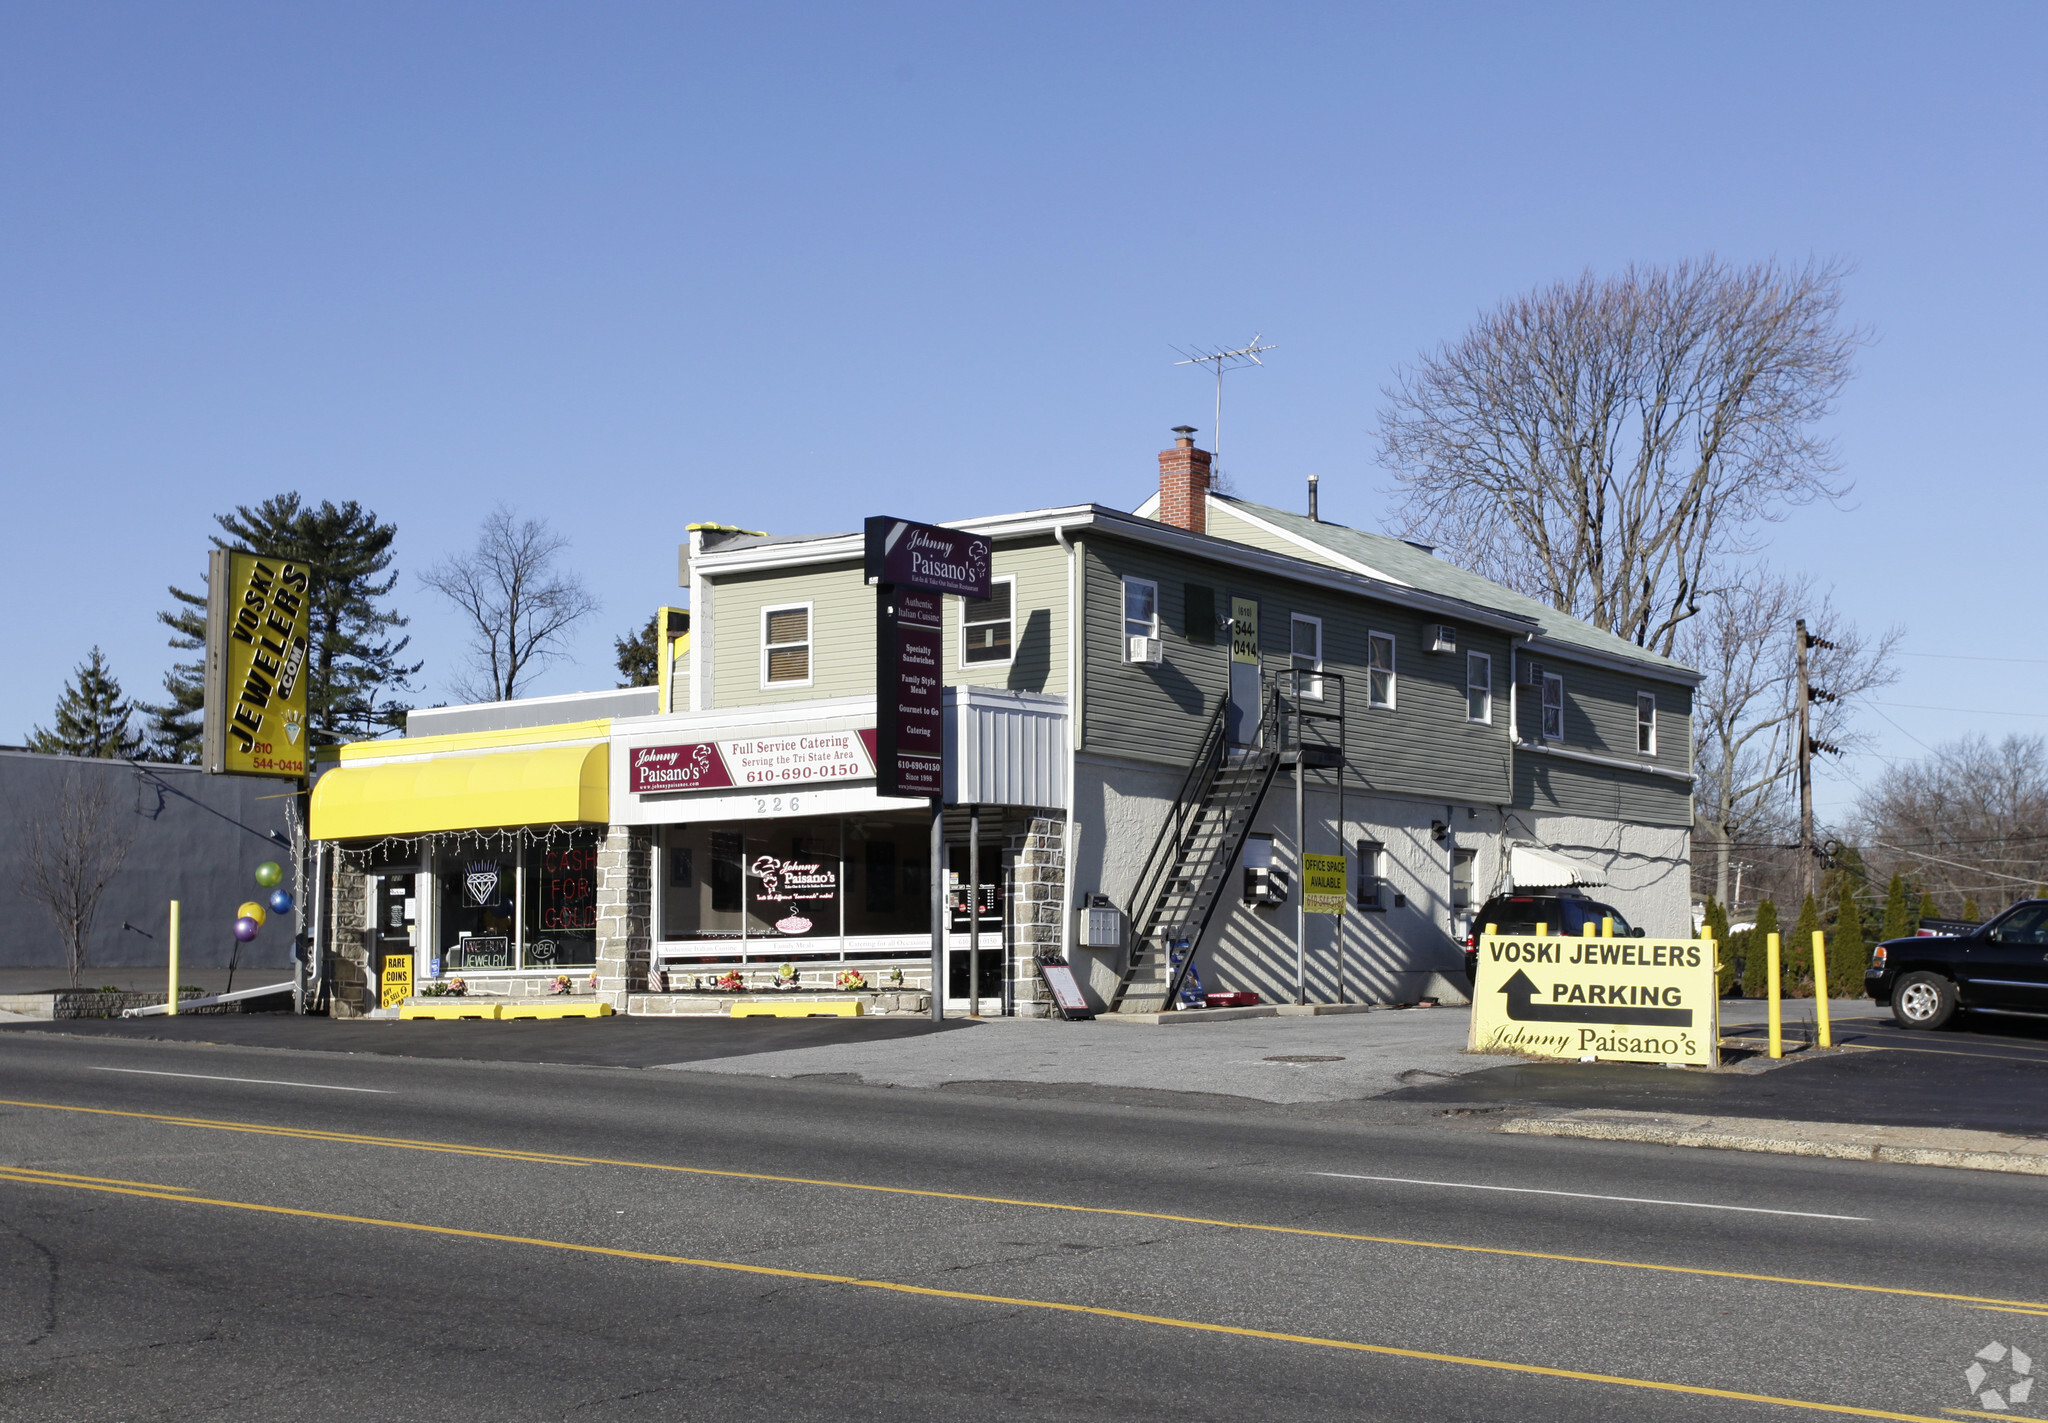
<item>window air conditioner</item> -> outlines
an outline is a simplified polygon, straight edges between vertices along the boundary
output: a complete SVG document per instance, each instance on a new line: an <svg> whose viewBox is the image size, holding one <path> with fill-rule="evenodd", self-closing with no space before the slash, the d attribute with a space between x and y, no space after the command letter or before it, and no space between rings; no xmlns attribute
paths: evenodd
<svg viewBox="0 0 2048 1423"><path fill-rule="evenodd" d="M1159 665L1163 662L1163 647L1162 640L1156 637L1133 636L1128 639L1127 661L1134 664Z"/></svg>
<svg viewBox="0 0 2048 1423"><path fill-rule="evenodd" d="M1457 649L1457 631L1454 625L1436 625L1433 630L1433 634L1429 649L1433 653L1455 653Z"/></svg>
<svg viewBox="0 0 2048 1423"><path fill-rule="evenodd" d="M1286 902L1288 895L1288 875L1285 869L1269 867L1246 866L1244 870L1244 902L1249 905L1277 905Z"/></svg>

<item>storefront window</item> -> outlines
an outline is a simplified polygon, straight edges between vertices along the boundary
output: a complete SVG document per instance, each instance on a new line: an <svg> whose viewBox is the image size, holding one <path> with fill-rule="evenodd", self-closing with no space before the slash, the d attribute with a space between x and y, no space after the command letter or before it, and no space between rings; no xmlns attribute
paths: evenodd
<svg viewBox="0 0 2048 1423"><path fill-rule="evenodd" d="M741 832L699 824L666 827L660 849L662 884L662 938L671 940L743 938L743 900L744 844Z"/></svg>
<svg viewBox="0 0 2048 1423"><path fill-rule="evenodd" d="M747 933L750 940L837 938L840 933L841 823L836 819L769 822L746 836ZM791 943L786 957L793 961L819 957L802 951L801 944ZM825 957L837 957L837 944ZM778 951L761 946L770 955Z"/></svg>
<svg viewBox="0 0 2048 1423"><path fill-rule="evenodd" d="M515 853L485 853L481 851L441 855L435 880L438 897L436 918L443 973L453 974L482 969L510 969L517 966L514 911L517 900L517 859Z"/></svg>
<svg viewBox="0 0 2048 1423"><path fill-rule="evenodd" d="M558 839L545 848L532 846L527 853L524 966L531 969L586 968L596 965L597 833L577 831L564 846Z"/></svg>
<svg viewBox="0 0 2048 1423"><path fill-rule="evenodd" d="M852 881L847 898L846 931L848 935L913 935L930 933L929 823L877 820L847 821L847 860Z"/></svg>

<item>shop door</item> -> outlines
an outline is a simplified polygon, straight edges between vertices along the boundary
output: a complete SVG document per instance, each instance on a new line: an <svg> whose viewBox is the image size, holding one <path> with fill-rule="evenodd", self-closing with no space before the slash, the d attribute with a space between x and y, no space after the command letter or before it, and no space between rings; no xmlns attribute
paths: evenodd
<svg viewBox="0 0 2048 1423"><path fill-rule="evenodd" d="M386 873L378 875L372 886L374 911L370 966L372 999L376 999L385 959L392 955L410 955L416 953L417 901L413 873ZM423 966L415 962L414 970L416 977L422 972Z"/></svg>
<svg viewBox="0 0 2048 1423"><path fill-rule="evenodd" d="M1228 741L1232 746L1249 746L1257 742L1260 719L1260 692L1259 601L1233 594L1230 599L1231 612L1229 686L1229 708L1226 716Z"/></svg>
<svg viewBox="0 0 2048 1423"><path fill-rule="evenodd" d="M951 1006L966 1007L971 993L978 990L981 1012L999 1011L1003 995L1004 947L1004 910L999 846L985 842L980 848L980 891L975 897L979 920L979 982L970 984L970 952L964 945L949 948L947 998ZM951 937L969 934L969 859L967 846L948 847L948 930Z"/></svg>

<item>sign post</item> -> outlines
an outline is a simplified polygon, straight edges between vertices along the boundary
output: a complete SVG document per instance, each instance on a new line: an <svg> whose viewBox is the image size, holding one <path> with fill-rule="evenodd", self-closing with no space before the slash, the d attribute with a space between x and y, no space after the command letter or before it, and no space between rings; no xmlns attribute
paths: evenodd
<svg viewBox="0 0 2048 1423"><path fill-rule="evenodd" d="M943 596L991 597L989 542L979 534L877 515L865 521L865 577L876 589L876 790L882 796L927 796L931 803L931 986L933 1020L943 1021L947 980L945 958L946 911L944 835Z"/></svg>
<svg viewBox="0 0 2048 1423"><path fill-rule="evenodd" d="M1545 1057L1718 1065L1718 984L1712 940L1498 935L1485 933L1479 942L1469 1049Z"/></svg>

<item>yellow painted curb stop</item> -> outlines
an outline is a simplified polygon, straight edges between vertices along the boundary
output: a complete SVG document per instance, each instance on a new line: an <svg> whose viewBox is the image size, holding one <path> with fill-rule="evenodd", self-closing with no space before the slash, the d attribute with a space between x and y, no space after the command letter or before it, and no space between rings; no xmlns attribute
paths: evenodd
<svg viewBox="0 0 2048 1423"><path fill-rule="evenodd" d="M755 1017L807 1017L818 1016L851 1017L863 1016L863 1005L860 1000L820 1000L789 1002L755 1002L734 1004L729 1012L732 1018Z"/></svg>

